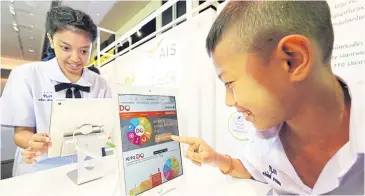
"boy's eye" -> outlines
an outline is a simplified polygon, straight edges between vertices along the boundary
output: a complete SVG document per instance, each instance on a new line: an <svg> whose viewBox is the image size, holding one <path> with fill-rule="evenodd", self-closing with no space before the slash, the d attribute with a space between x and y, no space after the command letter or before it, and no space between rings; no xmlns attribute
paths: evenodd
<svg viewBox="0 0 365 196"><path fill-rule="evenodd" d="M62 49L66 51L67 50L69 50L69 47L65 46L61 46Z"/></svg>

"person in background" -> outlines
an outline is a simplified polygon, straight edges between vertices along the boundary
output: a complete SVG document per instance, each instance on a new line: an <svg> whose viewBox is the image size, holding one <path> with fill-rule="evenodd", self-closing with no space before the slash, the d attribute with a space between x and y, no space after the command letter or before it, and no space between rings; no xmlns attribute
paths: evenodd
<svg viewBox="0 0 365 196"><path fill-rule="evenodd" d="M218 167L224 174L239 178L252 179L269 184L278 195L298 194L307 195L329 194L334 195L364 195L364 134L365 130L364 115L364 84L347 83L333 73L331 69L331 57L334 41L334 34L331 19L330 9L326 1L230 1L219 15L212 26L206 40L207 53L212 57L218 76L226 88L226 104L237 109L257 130L248 141L241 158L232 158L217 152L200 138L171 136L172 139L189 145L187 157L197 164L212 164Z"/></svg>
<svg viewBox="0 0 365 196"><path fill-rule="evenodd" d="M46 30L50 44L55 53L55 58L45 62L35 62L19 66L12 71L9 78L1 99L1 112L7 115L1 115L1 124L7 126L11 126L15 127L14 141L18 148L15 156L13 172L13 176L16 176L72 163L73 157L48 158L47 155L48 148L52 145L52 138L48 136L49 131L51 108L51 103L53 98L111 98L111 89L104 78L84 67L90 58L93 43L97 35L97 28L90 16L80 11L67 7L62 6L52 8L47 14Z"/></svg>

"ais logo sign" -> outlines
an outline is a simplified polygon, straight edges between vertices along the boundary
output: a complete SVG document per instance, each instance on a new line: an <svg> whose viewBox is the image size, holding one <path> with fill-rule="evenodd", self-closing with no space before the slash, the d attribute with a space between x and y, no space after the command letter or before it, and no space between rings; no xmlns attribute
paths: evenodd
<svg viewBox="0 0 365 196"><path fill-rule="evenodd" d="M175 43L171 43L173 44L163 46L160 50L159 58L161 59L163 58L167 58L171 56L174 56L176 53L176 45Z"/></svg>
<svg viewBox="0 0 365 196"><path fill-rule="evenodd" d="M176 43L163 43L164 37L161 38L161 39L157 41L157 42L152 48L147 51L150 57L158 56L159 59L163 59L167 58L176 54L177 46L176 48Z"/></svg>
<svg viewBox="0 0 365 196"><path fill-rule="evenodd" d="M130 111L130 105L120 105L120 111Z"/></svg>

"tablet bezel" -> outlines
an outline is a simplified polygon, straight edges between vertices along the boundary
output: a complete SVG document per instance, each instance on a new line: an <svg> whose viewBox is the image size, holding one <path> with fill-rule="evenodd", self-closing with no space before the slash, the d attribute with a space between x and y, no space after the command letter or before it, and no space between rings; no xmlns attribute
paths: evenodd
<svg viewBox="0 0 365 196"><path fill-rule="evenodd" d="M125 194L125 187L124 164L124 160L121 155L123 154L122 147L122 140L120 132L119 105L119 94L134 94L141 95L174 96L175 98L178 123L179 134L180 136L182 132L181 128L179 119L181 119L181 114L179 114L179 108L178 104L179 100L177 96L176 89L172 88L156 87L146 87L148 86L141 87L126 85L118 84L112 89L114 90L113 95L117 115L116 116L117 123L118 128L114 131L113 140L116 145L116 155L118 167L118 174L119 182L120 194ZM148 190L138 195L140 196L153 195L155 196L174 189L177 189L180 185L185 183L185 175L186 177L184 166L183 146L180 143L180 149L181 163L183 171L182 175L164 183L158 186Z"/></svg>

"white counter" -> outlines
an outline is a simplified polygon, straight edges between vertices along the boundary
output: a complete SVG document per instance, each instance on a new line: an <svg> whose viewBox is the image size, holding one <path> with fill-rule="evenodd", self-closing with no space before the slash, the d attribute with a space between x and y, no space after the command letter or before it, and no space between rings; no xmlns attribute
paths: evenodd
<svg viewBox="0 0 365 196"><path fill-rule="evenodd" d="M67 173L75 168L75 164L60 167L31 174L21 176L0 181L0 196L41 196L45 195L50 196L69 196L73 195L82 196L92 196L96 195L111 196L120 195L117 186L117 178L115 166L115 161L113 156L105 157L106 175L100 179L78 186L73 183L67 176L66 173ZM270 189L267 185L250 180L235 179L228 176L224 176L218 169L209 166L197 167L188 160L186 160L184 170L186 177L187 184L182 188L178 190L169 192L166 196L185 195L262 195L266 195Z"/></svg>

